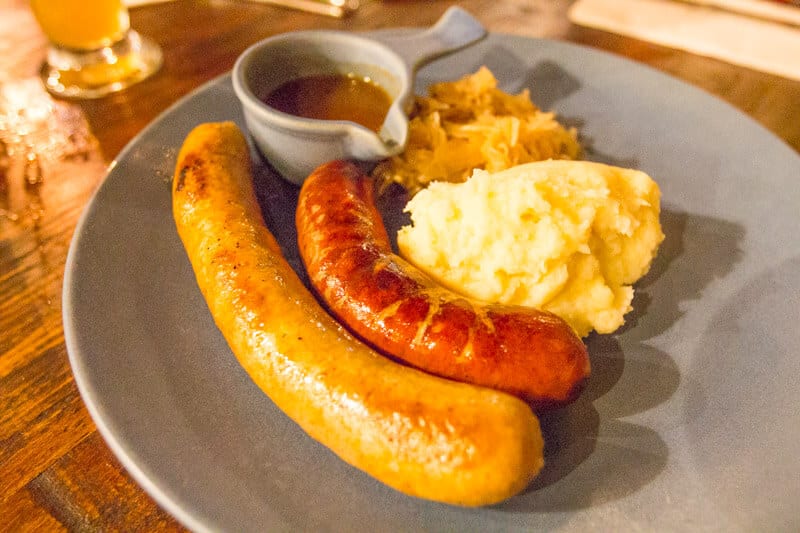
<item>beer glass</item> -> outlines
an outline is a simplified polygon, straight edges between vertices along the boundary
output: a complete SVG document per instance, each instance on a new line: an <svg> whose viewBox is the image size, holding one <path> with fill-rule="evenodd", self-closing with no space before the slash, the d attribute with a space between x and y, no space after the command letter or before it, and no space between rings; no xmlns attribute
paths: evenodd
<svg viewBox="0 0 800 533"><path fill-rule="evenodd" d="M81 98L96 98L122 89L145 78L158 70L162 63L162 51L156 44L130 28L128 10L122 0L31 0L31 7L38 22L50 42L46 58L40 73L46 88L52 93L59 96Z"/></svg>

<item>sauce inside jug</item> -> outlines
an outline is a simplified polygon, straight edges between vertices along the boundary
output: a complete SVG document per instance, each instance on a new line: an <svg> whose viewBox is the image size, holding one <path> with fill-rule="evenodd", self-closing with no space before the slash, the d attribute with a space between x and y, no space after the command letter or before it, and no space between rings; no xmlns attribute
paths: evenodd
<svg viewBox="0 0 800 533"><path fill-rule="evenodd" d="M369 79L353 75L335 74L326 74L298 78L286 82L262 99L269 106L280 111L300 117L325 120L347 120L355 122L375 132L379 131L391 104L391 98L384 89Z"/></svg>

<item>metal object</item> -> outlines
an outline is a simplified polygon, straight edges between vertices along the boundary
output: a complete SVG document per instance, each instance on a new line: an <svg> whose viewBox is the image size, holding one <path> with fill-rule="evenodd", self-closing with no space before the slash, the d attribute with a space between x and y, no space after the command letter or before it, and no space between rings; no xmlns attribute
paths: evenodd
<svg viewBox="0 0 800 533"><path fill-rule="evenodd" d="M278 6L338 18L343 18L348 16L357 10L359 6L358 0L247 0L253 2Z"/></svg>

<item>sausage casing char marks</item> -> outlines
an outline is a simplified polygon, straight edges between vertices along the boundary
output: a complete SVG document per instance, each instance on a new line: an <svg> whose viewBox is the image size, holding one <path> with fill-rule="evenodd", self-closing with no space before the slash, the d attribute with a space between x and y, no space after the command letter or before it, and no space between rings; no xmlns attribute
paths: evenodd
<svg viewBox="0 0 800 533"><path fill-rule="evenodd" d="M528 406L517 398L485 388L444 380L393 362L354 338L322 308L281 254L278 244L263 221L253 188L247 142L233 123L211 123L198 126L186 139L178 157L173 184L173 213L178 231L211 314L241 365L272 401L309 434L346 461L392 487L409 495L458 505L473 506L496 503L524 489L543 464L543 446L538 421Z"/></svg>
<svg viewBox="0 0 800 533"><path fill-rule="evenodd" d="M537 409L560 406L575 400L591 370L586 347L566 322L553 314L525 307L484 304L467 299L448 290L394 253L380 213L376 207L373 181L351 162L335 161L321 166L304 182L299 198L296 219L300 252L313 286L336 317L359 336L382 351L425 371L444 377L489 387L516 395Z"/></svg>

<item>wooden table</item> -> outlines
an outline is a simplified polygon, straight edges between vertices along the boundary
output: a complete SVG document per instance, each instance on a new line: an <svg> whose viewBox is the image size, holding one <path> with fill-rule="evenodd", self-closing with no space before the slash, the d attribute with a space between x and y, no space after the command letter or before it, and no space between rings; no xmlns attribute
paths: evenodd
<svg viewBox="0 0 800 533"><path fill-rule="evenodd" d="M0 5L0 474L0 530L174 530L183 529L135 484L108 449L89 416L74 383L66 354L61 317L61 292L65 258L78 217L117 153L147 124L182 95L231 68L237 56L252 42L284 31L311 28L358 30L406 25L430 25L453 2L424 0L390 0L367 2L351 19L340 20L241 1L188 2L176 1L132 9L132 25L157 41L165 50L165 63L158 75L130 89L99 100L78 102L53 100L41 87L36 74L45 52L45 41L24 0L4 0ZM800 152L800 83L642 42L573 25L565 18L570 0L465 0L459 4L478 16L491 31L566 40L600 48L652 66L715 94L748 114Z"/></svg>

